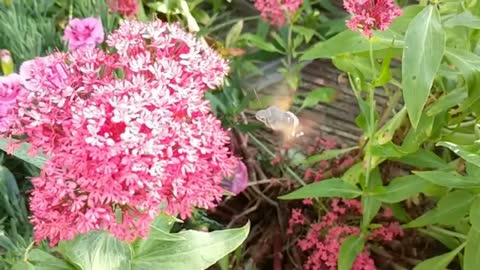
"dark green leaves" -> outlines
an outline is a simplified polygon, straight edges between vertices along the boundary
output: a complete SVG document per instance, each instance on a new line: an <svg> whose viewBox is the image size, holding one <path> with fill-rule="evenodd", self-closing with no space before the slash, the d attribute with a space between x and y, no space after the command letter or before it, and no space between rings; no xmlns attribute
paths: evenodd
<svg viewBox="0 0 480 270"><path fill-rule="evenodd" d="M428 98L437 70L439 69L445 48L445 34L440 23L440 16L438 11L435 6L429 5L412 20L407 30L405 37L405 44L403 56L402 73L403 94L412 126L416 128L420 120L423 108Z"/></svg>
<svg viewBox="0 0 480 270"><path fill-rule="evenodd" d="M330 178L332 179L323 180L320 182L310 184L300 188L297 190L288 194L278 197L281 199L287 200L308 198L327 197L332 197L353 198L357 197L362 194L361 190L355 186L351 184L346 182L339 178Z"/></svg>

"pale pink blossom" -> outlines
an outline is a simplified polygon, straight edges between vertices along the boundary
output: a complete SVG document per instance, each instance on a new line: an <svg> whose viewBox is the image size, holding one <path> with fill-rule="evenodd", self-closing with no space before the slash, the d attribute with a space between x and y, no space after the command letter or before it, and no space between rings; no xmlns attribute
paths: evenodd
<svg viewBox="0 0 480 270"><path fill-rule="evenodd" d="M287 21L287 19L290 20L295 12L296 12L303 2L303 0L255 0L255 7L259 10L264 21L266 21L275 26L279 27L284 25Z"/></svg>
<svg viewBox="0 0 480 270"><path fill-rule="evenodd" d="M0 76L0 132L6 132L11 124L12 118L10 113L12 109L16 104L17 100L23 92L21 85L21 78L17 73L13 73L6 76Z"/></svg>
<svg viewBox="0 0 480 270"><path fill-rule="evenodd" d="M104 32L102 24L99 19L90 17L82 19L75 18L69 21L69 23L65 29L63 40L68 43L69 49L73 51L82 48L93 48L104 40Z"/></svg>
<svg viewBox="0 0 480 270"><path fill-rule="evenodd" d="M372 36L372 30L386 30L395 18L402 15L402 10L394 4L394 0L344 0L343 4L345 8L352 16L347 22L347 27L354 31L360 30L365 36L370 37Z"/></svg>
<svg viewBox="0 0 480 270"><path fill-rule="evenodd" d="M31 143L33 151L40 149L50 156L39 176L31 179L34 187L30 204L36 240L49 239L51 245L92 230L106 230L123 240L133 241L137 238L147 236L152 220L162 211L185 218L190 215L193 207L211 208L221 199L223 190L220 185L225 176L232 175L237 165L237 159L230 154L228 134L211 112L209 103L204 98L205 91L220 85L228 71L227 62L192 34L186 32L176 24L169 24L158 21L143 23L135 21L122 21L120 27L107 38L107 49L89 48L63 53L56 53L24 63L20 70L27 96L19 101L15 111L15 123L12 128L12 135L26 135L25 142ZM116 212L122 212L121 220L117 220Z"/></svg>

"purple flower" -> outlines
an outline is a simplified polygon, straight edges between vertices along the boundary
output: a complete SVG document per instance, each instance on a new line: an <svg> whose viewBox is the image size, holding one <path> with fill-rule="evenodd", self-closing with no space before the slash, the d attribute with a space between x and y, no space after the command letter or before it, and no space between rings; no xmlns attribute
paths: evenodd
<svg viewBox="0 0 480 270"><path fill-rule="evenodd" d="M80 19L76 18L71 20L68 25L65 29L64 35L64 39L68 44L70 50L76 50L82 48L93 48L104 40L104 32L103 27L101 21L95 18L89 17L91 18Z"/></svg>
<svg viewBox="0 0 480 270"><path fill-rule="evenodd" d="M247 188L248 184L248 172L247 168L243 162L239 161L234 173L231 179L225 179L224 184L225 185L227 190L237 195Z"/></svg>

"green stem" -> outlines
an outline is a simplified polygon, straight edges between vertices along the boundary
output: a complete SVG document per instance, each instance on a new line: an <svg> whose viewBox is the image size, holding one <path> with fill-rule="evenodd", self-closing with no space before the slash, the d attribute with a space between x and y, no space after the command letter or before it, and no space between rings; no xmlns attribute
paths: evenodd
<svg viewBox="0 0 480 270"><path fill-rule="evenodd" d="M260 18L260 16L256 15L255 16L251 16L242 18L235 19L219 24L209 30L210 33L217 31L223 28L236 23L239 21L246 21L255 20Z"/></svg>
<svg viewBox="0 0 480 270"><path fill-rule="evenodd" d="M442 234L454 237L465 240L468 238L463 234L456 232L451 231L437 226L429 226L429 230L430 229L433 231L435 231Z"/></svg>
<svg viewBox="0 0 480 270"><path fill-rule="evenodd" d="M370 182L372 157L371 150L371 145L373 141L373 137L375 133L375 123L374 125L375 117L375 106L376 108L375 101L375 85L371 84L369 88L369 94L368 92L369 100L369 104L370 110L369 114L370 124L368 138L369 136L369 141L366 147L367 163L367 167L365 183L365 186L368 190ZM369 48L369 52L372 71L373 77L373 83L376 79L376 74L375 63L373 53L373 44L371 40L369 40L370 47Z"/></svg>
<svg viewBox="0 0 480 270"><path fill-rule="evenodd" d="M33 247L34 243L34 241L32 241L25 250L23 258L25 262L28 262L28 255L30 251Z"/></svg>

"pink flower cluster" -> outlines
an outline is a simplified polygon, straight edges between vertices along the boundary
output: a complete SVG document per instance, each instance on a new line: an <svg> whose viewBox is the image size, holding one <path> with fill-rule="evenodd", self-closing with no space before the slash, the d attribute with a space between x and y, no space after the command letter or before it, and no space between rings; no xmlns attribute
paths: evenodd
<svg viewBox="0 0 480 270"><path fill-rule="evenodd" d="M377 29L382 30L386 30L393 20L394 19L402 14L402 10L396 6L393 0L344 0L344 7L349 13L353 15L352 18L347 21L347 27L354 31L361 30L364 35L368 37L372 37L372 30Z"/></svg>
<svg viewBox="0 0 480 270"><path fill-rule="evenodd" d="M108 4L110 8L110 12L117 12L121 15L128 17L133 17L137 14L139 9L139 5L138 0L107 0L107 4Z"/></svg>
<svg viewBox="0 0 480 270"><path fill-rule="evenodd" d="M20 71L28 96L18 102L15 124L12 129L14 135L28 135L25 141L31 143L33 151L41 150L50 156L39 177L34 178L31 205L36 240L49 239L52 246L60 240L73 238L76 234L96 230L107 230L120 239L132 241L148 234L151 221L161 211L187 218L191 213L191 207L210 208L222 197L221 180L232 174L237 165L237 159L230 154L228 133L222 129L220 121L212 115L208 101L204 100L204 92L221 84L228 69L227 63L217 53L175 24L167 24L160 21L145 23L134 21L123 21L118 29L107 37L108 51L93 48L65 53L58 53L24 62ZM123 214L118 218L119 210Z"/></svg>
<svg viewBox="0 0 480 270"><path fill-rule="evenodd" d="M11 124L12 120L11 112L17 101L21 96L24 92L21 86L21 77L17 74L13 73L6 76L0 76L0 132L7 132Z"/></svg>
<svg viewBox="0 0 480 270"><path fill-rule="evenodd" d="M84 48L88 49L93 48L104 40L104 32L102 24L100 20L95 18L89 18L81 19L75 18L70 20L64 32L64 39L68 44L70 50L75 50Z"/></svg>
<svg viewBox="0 0 480 270"><path fill-rule="evenodd" d="M353 221L348 218L354 216L360 216L362 211L361 204L358 200L353 200L333 199L331 203L331 211L322 216L321 221L311 224L308 222L308 218L303 215L302 210L298 209L293 209L289 225L288 233L293 234L299 225L308 225L310 228L304 239L297 240L298 247L309 255L304 265L304 269L318 270L322 270L326 269L333 270L337 269L338 255L342 243L349 235L359 235L360 231L359 227L351 225ZM403 231L398 222L390 222L377 229L373 230L367 240L370 241L380 241L387 242L399 237L403 236ZM369 255L368 249L364 249L356 259L352 267L353 270L372 270L376 269L373 259Z"/></svg>
<svg viewBox="0 0 480 270"><path fill-rule="evenodd" d="M314 164L310 167L305 170L303 178L308 182L312 181L316 182L320 181L325 178L324 173L327 170L332 170L333 173L339 168L347 168L353 165L355 162L354 158L350 155L344 155L332 160L323 160ZM335 138L331 137L321 137L319 136L315 138L314 143L310 143L305 152L305 154L310 155L316 154L337 148L342 148L342 146L338 144Z"/></svg>
<svg viewBox="0 0 480 270"><path fill-rule="evenodd" d="M286 19L289 18L296 12L303 2L303 0L255 0L255 7L259 10L264 21L268 21L273 25L278 27L282 26L286 23Z"/></svg>

